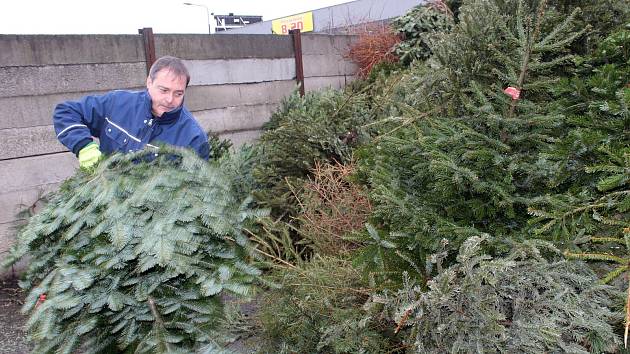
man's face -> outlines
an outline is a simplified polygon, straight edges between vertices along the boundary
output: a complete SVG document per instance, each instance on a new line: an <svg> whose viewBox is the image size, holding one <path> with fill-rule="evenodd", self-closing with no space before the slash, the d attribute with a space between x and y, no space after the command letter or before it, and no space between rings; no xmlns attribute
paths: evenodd
<svg viewBox="0 0 630 354"><path fill-rule="evenodd" d="M163 113L173 110L181 105L183 100L186 86L186 77L173 74L167 67L157 72L154 81L149 76L147 79L147 88L152 101L152 113L157 117L161 117Z"/></svg>

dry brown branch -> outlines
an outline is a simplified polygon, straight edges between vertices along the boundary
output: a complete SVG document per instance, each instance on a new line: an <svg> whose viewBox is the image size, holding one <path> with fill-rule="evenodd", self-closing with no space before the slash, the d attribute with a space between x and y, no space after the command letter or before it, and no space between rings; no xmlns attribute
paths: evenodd
<svg viewBox="0 0 630 354"><path fill-rule="evenodd" d="M446 3L442 0L432 0L426 5L436 10L449 15L453 18L453 14L451 10Z"/></svg>
<svg viewBox="0 0 630 354"><path fill-rule="evenodd" d="M358 33L359 38L350 48L345 57L356 63L359 68L357 75L364 78L368 76L374 66L380 63L385 62L393 63L398 61L398 57L393 52L393 48L401 41L400 37L393 32L389 27L382 24L374 24L363 27Z"/></svg>
<svg viewBox="0 0 630 354"><path fill-rule="evenodd" d="M348 181L355 168L354 164L343 165L339 163L331 164L316 163L308 182L304 184L302 193L296 196L303 211L299 216L301 223L300 232L312 245L317 252L330 255L339 254L357 247L355 243L345 240L343 236L362 229L372 209L369 199L361 187Z"/></svg>

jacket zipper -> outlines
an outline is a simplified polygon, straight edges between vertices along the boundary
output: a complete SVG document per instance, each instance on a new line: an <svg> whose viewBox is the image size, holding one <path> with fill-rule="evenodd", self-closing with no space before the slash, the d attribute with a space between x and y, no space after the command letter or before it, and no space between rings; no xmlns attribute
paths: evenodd
<svg viewBox="0 0 630 354"><path fill-rule="evenodd" d="M151 118L148 122L147 124L148 128L147 130L141 139L142 143L146 145L147 144L148 144L151 137L151 134L153 130L153 119Z"/></svg>

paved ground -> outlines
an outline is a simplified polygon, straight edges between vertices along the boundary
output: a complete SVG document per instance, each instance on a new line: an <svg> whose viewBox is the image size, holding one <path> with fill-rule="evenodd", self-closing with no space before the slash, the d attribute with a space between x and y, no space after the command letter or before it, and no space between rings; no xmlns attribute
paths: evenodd
<svg viewBox="0 0 630 354"><path fill-rule="evenodd" d="M23 302L24 294L17 285L17 279L8 278L4 280L0 280L0 353L9 354L24 354L29 352L30 350L25 340L25 336L22 327L26 318L19 312Z"/></svg>

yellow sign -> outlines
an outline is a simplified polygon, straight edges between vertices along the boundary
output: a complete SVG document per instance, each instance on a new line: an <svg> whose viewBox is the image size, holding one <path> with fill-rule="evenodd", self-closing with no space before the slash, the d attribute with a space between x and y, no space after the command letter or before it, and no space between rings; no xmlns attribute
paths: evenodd
<svg viewBox="0 0 630 354"><path fill-rule="evenodd" d="M303 32L313 31L313 12L308 12L278 19L272 21L272 33L276 34L285 35L289 34L289 31L295 29L299 29Z"/></svg>

